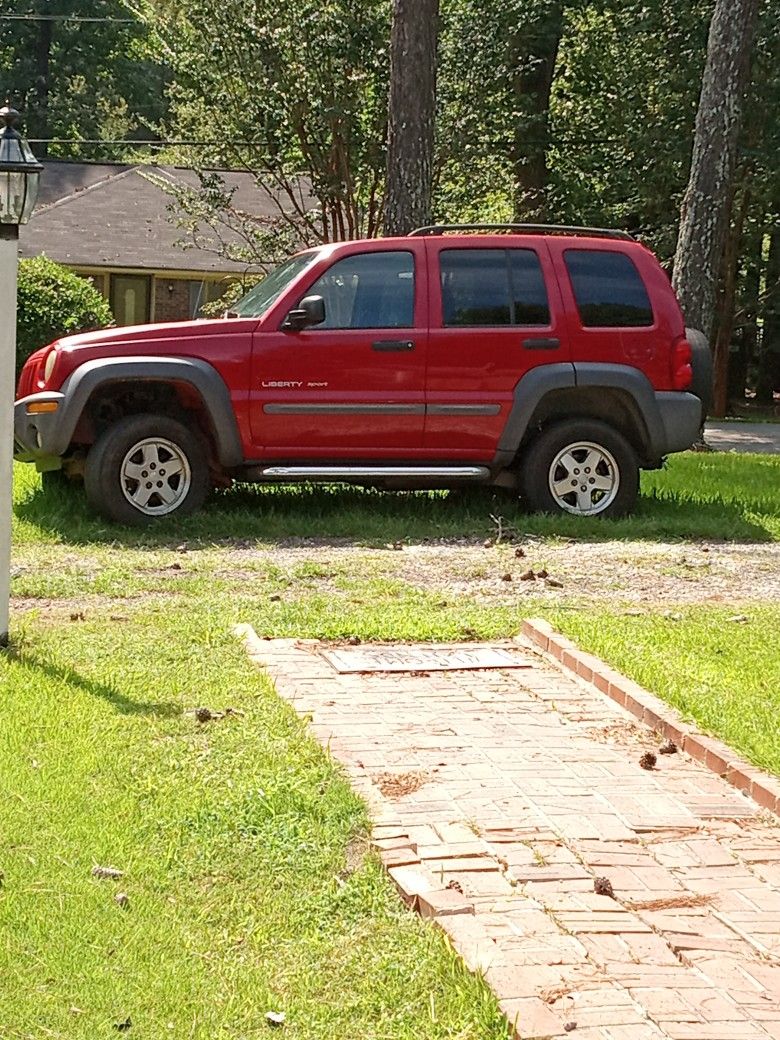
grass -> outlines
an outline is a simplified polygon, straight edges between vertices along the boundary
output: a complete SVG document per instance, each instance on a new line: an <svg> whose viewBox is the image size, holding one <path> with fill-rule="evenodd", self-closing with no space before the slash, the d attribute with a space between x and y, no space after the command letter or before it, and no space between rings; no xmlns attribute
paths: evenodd
<svg viewBox="0 0 780 1040"><path fill-rule="evenodd" d="M1 663L0 778L3 888L0 898L0 968L3 979L0 1032L4 1038L94 1038L115 1036L114 1026L130 1018L137 1037L244 1038L266 1035L268 1009L286 1013L285 1036L300 1038L449 1038L463 1040L506 1037L506 1028L487 989L460 966L439 934L405 911L373 858L351 864L368 828L365 810L323 751L307 737L300 721L279 700L228 632L230 605L202 595L146 601L127 610L120 625L97 611L82 622L27 622L10 658ZM202 726L188 711L203 704L242 712ZM93 864L114 865L126 873L118 882L92 877ZM126 909L114 902L120 890L129 896Z"/></svg>
<svg viewBox="0 0 780 1040"><path fill-rule="evenodd" d="M780 606L768 605L734 609L709 607L677 608L674 619L656 610L637 616L608 611L547 611L547 619L583 648L607 660L611 665L660 696L706 730L719 736L758 765L780 775L780 743L778 739L778 719L780 715L780 658L777 635L780 630Z"/></svg>
<svg viewBox="0 0 780 1040"><path fill-rule="evenodd" d="M399 581L372 546L402 540L482 539L495 531L491 515L501 515L522 532L544 537L780 540L780 461L768 457L677 456L663 473L646 474L637 518L603 524L526 516L509 497L490 493L386 495L350 489L240 489L216 497L205 511L185 522L139 532L112 528L89 514L78 491L43 494L30 467L17 467L13 593L26 603L13 617L14 649L0 660L0 972L3 978L0 1036L14 1040L84 1040L117 1035L114 1026L132 1019L132 1037L245 1040L267 1033L266 1010L285 1011L284 1036L309 1040L500 1040L507 1029L485 985L465 972L441 936L405 911L373 859L359 857L369 822L333 763L247 660L230 632L235 622L248 621L262 634L389 640L491 638L513 634L529 612L547 616L771 768L779 768L771 748L780 686L767 641L780 620L776 608L744 608L749 624L722 623L722 614L701 608L680 609L686 621L558 609L527 598L507 607L442 595ZM202 704L241 711L202 727L189 711ZM298 563L275 558L274 543L294 536L304 543ZM322 562L316 540L366 550ZM116 865L126 873L117 882L91 876L94 863ZM120 890L129 896L124 910L113 899Z"/></svg>
<svg viewBox="0 0 780 1040"><path fill-rule="evenodd" d="M121 543L130 546L170 546L182 542L211 543L228 539L273 541L292 538L346 539L369 546L399 539L483 537L493 532L492 516L500 515L525 534L541 536L557 535L595 540L630 539L723 539L749 541L780 541L780 456L688 453L671 457L665 470L643 473L641 495L635 516L615 521L527 515L510 493L477 488L452 495L446 492L386 493L342 486L241 486L214 495L203 511L188 519L162 522L152 531L125 530L103 522L88 513L79 489L43 494L32 467L18 467L17 539L82 544Z"/></svg>

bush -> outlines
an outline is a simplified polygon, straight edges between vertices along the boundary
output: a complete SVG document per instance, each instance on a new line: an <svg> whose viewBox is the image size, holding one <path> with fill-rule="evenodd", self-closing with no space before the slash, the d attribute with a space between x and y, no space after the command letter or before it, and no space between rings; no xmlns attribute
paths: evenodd
<svg viewBox="0 0 780 1040"><path fill-rule="evenodd" d="M75 274L59 264L43 256L19 261L17 305L17 371L21 368L31 353L64 335L104 327L113 323L113 316L106 300L90 281Z"/></svg>

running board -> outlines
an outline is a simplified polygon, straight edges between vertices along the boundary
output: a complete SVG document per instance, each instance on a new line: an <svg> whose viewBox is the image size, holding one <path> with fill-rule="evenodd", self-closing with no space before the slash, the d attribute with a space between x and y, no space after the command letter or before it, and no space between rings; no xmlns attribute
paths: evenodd
<svg viewBox="0 0 780 1040"><path fill-rule="evenodd" d="M425 480L432 479L450 479L484 481L490 478L490 470L484 466L430 466L426 467L365 465L359 466L290 466L276 465L278 466L258 467L254 470L259 478L318 480L343 480L387 478L417 478Z"/></svg>

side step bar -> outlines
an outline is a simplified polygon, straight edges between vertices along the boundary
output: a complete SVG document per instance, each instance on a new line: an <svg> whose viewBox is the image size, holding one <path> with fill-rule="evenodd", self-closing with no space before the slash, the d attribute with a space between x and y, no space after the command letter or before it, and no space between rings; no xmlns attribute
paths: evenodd
<svg viewBox="0 0 780 1040"><path fill-rule="evenodd" d="M428 467L365 465L360 466L312 465L306 466L279 465L255 468L254 472L259 479L265 478L297 480L319 480L328 481L383 478L451 479L483 481L490 478L490 470L484 466L426 466Z"/></svg>

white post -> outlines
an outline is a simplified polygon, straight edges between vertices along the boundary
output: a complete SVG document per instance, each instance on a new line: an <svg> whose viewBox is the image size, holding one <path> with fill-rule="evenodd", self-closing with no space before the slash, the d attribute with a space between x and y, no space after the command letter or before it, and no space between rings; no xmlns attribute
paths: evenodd
<svg viewBox="0 0 780 1040"><path fill-rule="evenodd" d="M8 645L9 619L11 528L12 514L13 426L13 410L15 395L16 309L17 279L17 251L18 229L17 225L0 225L0 646Z"/></svg>

